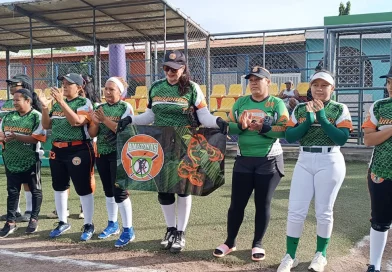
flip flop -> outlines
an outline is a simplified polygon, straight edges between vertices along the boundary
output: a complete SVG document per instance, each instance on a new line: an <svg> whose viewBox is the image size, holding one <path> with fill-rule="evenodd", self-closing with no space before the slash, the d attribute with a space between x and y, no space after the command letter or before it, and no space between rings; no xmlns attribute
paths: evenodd
<svg viewBox="0 0 392 272"><path fill-rule="evenodd" d="M214 256L218 258L221 258L229 254L234 251L236 251L236 247L230 248L225 244L222 244L219 246L214 250L213 255ZM218 250L222 253L216 253L215 251L216 251Z"/></svg>
<svg viewBox="0 0 392 272"><path fill-rule="evenodd" d="M252 260L255 261L261 261L265 259L265 250L261 248L257 247L253 247L255 248L252 248Z"/></svg>

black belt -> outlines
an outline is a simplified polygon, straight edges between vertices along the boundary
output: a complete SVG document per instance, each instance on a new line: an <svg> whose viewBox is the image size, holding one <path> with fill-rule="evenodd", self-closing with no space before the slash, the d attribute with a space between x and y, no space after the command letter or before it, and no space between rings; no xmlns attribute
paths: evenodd
<svg viewBox="0 0 392 272"><path fill-rule="evenodd" d="M302 151L314 153L321 153L323 152L323 148L319 147L308 147L304 146L303 148L302 146ZM330 147L328 149L327 147L327 152L329 152L333 149Z"/></svg>

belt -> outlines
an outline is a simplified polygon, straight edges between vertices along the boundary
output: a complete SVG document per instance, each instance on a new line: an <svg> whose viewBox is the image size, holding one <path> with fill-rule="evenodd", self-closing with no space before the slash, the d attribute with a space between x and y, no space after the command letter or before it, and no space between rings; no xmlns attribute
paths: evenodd
<svg viewBox="0 0 392 272"><path fill-rule="evenodd" d="M63 148L68 147L81 145L85 143L84 141L72 141L70 142L53 142L52 145L58 148Z"/></svg>
<svg viewBox="0 0 392 272"><path fill-rule="evenodd" d="M301 151L313 153L327 153L332 152L330 151L334 148L330 147L313 147L303 146L302 148L301 146Z"/></svg>

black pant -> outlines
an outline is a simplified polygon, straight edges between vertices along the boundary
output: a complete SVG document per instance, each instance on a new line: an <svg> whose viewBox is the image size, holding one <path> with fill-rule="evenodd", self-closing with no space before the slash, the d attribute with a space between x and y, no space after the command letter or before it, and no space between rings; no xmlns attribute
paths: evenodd
<svg viewBox="0 0 392 272"><path fill-rule="evenodd" d="M256 212L255 217L255 229L252 247L262 247L261 243L269 223L270 217L270 205L275 190L283 175L283 156L278 156L269 158L247 157L237 157L233 170L231 204L228 212L227 235L227 239L224 243L230 248L235 246L235 240L243 220L245 208L254 189L254 199Z"/></svg>
<svg viewBox="0 0 392 272"><path fill-rule="evenodd" d="M49 160L52 178L52 186L55 191L66 191L70 186L70 180L71 178L78 196L82 196L92 194L94 185L92 181L92 173L95 160L95 156L93 148L90 142L86 142L81 145L59 148L53 146L50 155L50 160Z"/></svg>
<svg viewBox="0 0 392 272"><path fill-rule="evenodd" d="M372 228L378 231L386 231L389 229L392 222L392 180L384 180L379 184L380 180L373 181L369 172L368 177L368 185L371 201L371 218Z"/></svg>
<svg viewBox="0 0 392 272"><path fill-rule="evenodd" d="M104 191L106 197L112 197L114 196L116 203L121 203L128 198L128 194L127 190L124 190L114 185L116 181L117 161L117 157L116 152L114 152L104 155L99 155L96 159L96 164L102 183Z"/></svg>
<svg viewBox="0 0 392 272"><path fill-rule="evenodd" d="M8 194L7 203L7 221L11 222L15 222L16 218L16 211L18 207L19 200L21 187L22 184L28 184L30 190L32 195L32 207L31 218L38 220L38 217L40 210L42 202L42 191L40 170L41 166L41 162L39 161L28 170L24 172L18 173L11 173L6 167L7 187Z"/></svg>

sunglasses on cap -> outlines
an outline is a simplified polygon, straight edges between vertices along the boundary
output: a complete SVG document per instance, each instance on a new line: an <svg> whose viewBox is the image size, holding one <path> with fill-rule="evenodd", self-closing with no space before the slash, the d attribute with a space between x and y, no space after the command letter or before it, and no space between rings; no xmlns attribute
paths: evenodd
<svg viewBox="0 0 392 272"><path fill-rule="evenodd" d="M7 85L11 87L13 87L22 86L23 84L19 82L8 82Z"/></svg>
<svg viewBox="0 0 392 272"><path fill-rule="evenodd" d="M173 73L177 73L179 69L175 69L167 66L164 66L163 69L166 73L167 72L171 71Z"/></svg>

